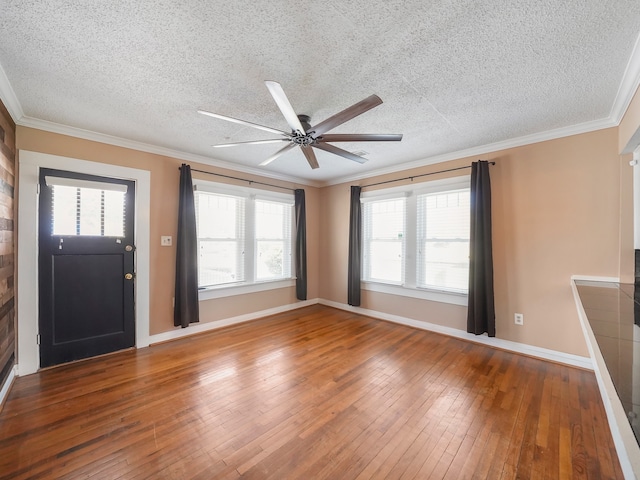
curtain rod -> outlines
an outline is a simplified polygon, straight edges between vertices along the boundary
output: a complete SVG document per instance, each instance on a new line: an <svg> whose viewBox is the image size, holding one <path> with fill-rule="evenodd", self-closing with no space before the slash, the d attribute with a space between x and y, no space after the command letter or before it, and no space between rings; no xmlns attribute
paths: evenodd
<svg viewBox="0 0 640 480"><path fill-rule="evenodd" d="M245 179L237 177L222 174L195 169L191 169L192 172L197 172L212 175L218 176L226 178L247 182L251 185L252 184L258 184L291 191L295 191L295 189L280 186L263 182ZM179 171L181 168L179 166Z"/></svg>
<svg viewBox="0 0 640 480"><path fill-rule="evenodd" d="M471 164L467 166L460 167L449 169L443 170L422 174L405 177L402 178L385 181L375 183L361 186L363 188L374 186L406 180L411 180L412 182L414 178L416 178L448 172L471 168ZM489 162L489 165L495 165L495 161L491 161L493 162Z"/></svg>

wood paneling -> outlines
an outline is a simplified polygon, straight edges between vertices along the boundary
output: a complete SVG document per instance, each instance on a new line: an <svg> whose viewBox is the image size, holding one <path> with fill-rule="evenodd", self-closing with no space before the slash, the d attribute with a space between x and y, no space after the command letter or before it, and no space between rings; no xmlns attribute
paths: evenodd
<svg viewBox="0 0 640 480"><path fill-rule="evenodd" d="M0 386L3 385L15 363L15 319L14 296L14 241L13 237L14 225L14 180L16 152L15 145L15 125L4 105L0 101Z"/></svg>
<svg viewBox="0 0 640 480"><path fill-rule="evenodd" d="M406 479L623 478L621 473L593 372L580 370L318 305L188 338L59 367L17 379L0 416L0 479L150 478L191 479Z"/></svg>

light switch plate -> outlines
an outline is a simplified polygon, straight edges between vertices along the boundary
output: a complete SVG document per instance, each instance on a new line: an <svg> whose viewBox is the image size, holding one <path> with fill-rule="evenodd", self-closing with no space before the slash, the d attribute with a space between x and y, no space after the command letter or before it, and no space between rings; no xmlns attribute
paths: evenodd
<svg viewBox="0 0 640 480"><path fill-rule="evenodd" d="M161 236L161 246L172 246L172 236Z"/></svg>

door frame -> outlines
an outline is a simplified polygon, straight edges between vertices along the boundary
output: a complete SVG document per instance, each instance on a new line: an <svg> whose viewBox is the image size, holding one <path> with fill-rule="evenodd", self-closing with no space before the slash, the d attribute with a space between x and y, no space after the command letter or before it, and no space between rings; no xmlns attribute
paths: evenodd
<svg viewBox="0 0 640 480"><path fill-rule="evenodd" d="M101 176L121 178L136 181L135 220L136 256L135 262L136 278L135 301L135 320L136 348L148 347L149 343L150 213L150 171L30 151L20 150L18 154L18 217L17 260L18 272L16 289L18 326L17 331L17 356L18 376L26 375L37 372L39 368L38 321L38 272L38 199L39 169L43 167Z"/></svg>

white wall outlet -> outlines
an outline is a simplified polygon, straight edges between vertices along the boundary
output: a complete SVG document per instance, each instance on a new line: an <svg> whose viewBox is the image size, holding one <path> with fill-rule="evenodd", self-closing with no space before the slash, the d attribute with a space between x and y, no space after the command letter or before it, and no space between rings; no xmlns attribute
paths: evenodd
<svg viewBox="0 0 640 480"><path fill-rule="evenodd" d="M519 313L515 313L514 316L514 323L517 325L523 325L523 314Z"/></svg>
<svg viewBox="0 0 640 480"><path fill-rule="evenodd" d="M172 236L161 236L161 246L172 246Z"/></svg>

